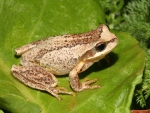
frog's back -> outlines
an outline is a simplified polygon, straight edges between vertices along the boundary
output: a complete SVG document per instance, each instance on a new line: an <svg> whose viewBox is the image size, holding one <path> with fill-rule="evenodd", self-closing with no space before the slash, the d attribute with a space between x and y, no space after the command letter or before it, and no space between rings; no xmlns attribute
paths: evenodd
<svg viewBox="0 0 150 113"><path fill-rule="evenodd" d="M96 32L92 31L90 32L81 34L73 35L65 35L52 37L48 38L38 41L36 42L38 42L36 46L24 53L23 56L29 56L29 55L33 57L30 59L35 59L35 57L41 58L43 56L47 53L49 52L49 53L53 51L59 51L64 48L68 48L68 51L74 48L75 47L77 51L76 50L76 54L81 54L80 50L85 52L86 50L87 52L87 49L91 49L96 41L98 40L99 36L100 35ZM86 49L86 45L88 45L88 46ZM75 53L74 51L71 52ZM34 44L34 43L35 42L31 43ZM79 53L77 52L78 50L79 52Z"/></svg>
<svg viewBox="0 0 150 113"><path fill-rule="evenodd" d="M39 65L43 66L47 68L52 71L56 74L67 74L78 62L83 55L84 54L89 50L91 50L94 46L98 38L94 35L89 32L90 33L87 33L79 35L66 35L53 37L43 40L35 47L31 49L22 55L24 61L29 61L39 63ZM96 35L98 35L97 33Z"/></svg>

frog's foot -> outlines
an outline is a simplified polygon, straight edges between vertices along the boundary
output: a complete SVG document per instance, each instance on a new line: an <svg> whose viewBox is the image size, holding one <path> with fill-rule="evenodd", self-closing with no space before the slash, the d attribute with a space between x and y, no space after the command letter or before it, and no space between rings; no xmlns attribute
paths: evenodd
<svg viewBox="0 0 150 113"><path fill-rule="evenodd" d="M92 80L86 79L86 81L84 80L85 81L81 83L79 91L81 91L87 89L93 89L100 88L100 85L94 85L92 86L90 85L98 81L98 79L94 79Z"/></svg>
<svg viewBox="0 0 150 113"><path fill-rule="evenodd" d="M89 86L89 85L94 83L98 81L98 79L96 79L90 80L89 78L85 78L81 84L84 86ZM96 85L94 86L90 86L90 89L93 89L101 87L99 86L101 85ZM96 88L94 88L94 87L95 87Z"/></svg>
<svg viewBox="0 0 150 113"><path fill-rule="evenodd" d="M79 82L78 78L74 77L76 78L74 78L70 81L71 83L71 87L72 87L74 91L78 92L88 89L93 89L100 88L100 85L94 85L92 86L90 85L98 81L98 79L92 79L94 80L86 79L81 83ZM73 80L73 81L72 82L72 80Z"/></svg>
<svg viewBox="0 0 150 113"><path fill-rule="evenodd" d="M57 95L60 94L66 94L75 96L75 93L73 92L68 92L66 88L60 87L56 87L54 88L49 88L47 91L54 96L59 100L63 100Z"/></svg>

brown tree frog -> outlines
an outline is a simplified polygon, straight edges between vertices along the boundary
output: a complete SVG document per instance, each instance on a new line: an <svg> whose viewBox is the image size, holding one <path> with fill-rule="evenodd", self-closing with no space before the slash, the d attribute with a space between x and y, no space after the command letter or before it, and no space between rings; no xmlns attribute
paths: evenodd
<svg viewBox="0 0 150 113"><path fill-rule="evenodd" d="M66 94L70 94L72 95L74 93L66 91L62 88L57 87L58 82L55 76L56 75L64 75L69 73L69 78L71 87L75 92L79 92L88 89L93 89L101 87L98 85L90 85L98 80L96 79L92 80L88 80L81 83L79 80L78 74L84 71L90 67L93 63L98 61L103 58L107 54L113 50L118 43L118 39L114 34L110 32L107 26L103 24L101 24L97 29L86 33L70 35L65 35L52 37L37 41L23 46L15 50L16 51L16 55L22 55L22 60L21 58L20 66L14 65L12 66L11 70L14 76L25 84L33 88L41 90L44 90L48 92L60 100L61 98L57 95L60 93Z"/></svg>

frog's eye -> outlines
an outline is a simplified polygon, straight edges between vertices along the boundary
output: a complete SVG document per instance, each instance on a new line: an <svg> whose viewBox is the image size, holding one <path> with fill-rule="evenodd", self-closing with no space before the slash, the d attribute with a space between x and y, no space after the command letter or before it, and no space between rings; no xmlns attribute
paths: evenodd
<svg viewBox="0 0 150 113"><path fill-rule="evenodd" d="M106 45L106 43L104 42L102 43L98 43L95 48L96 48L97 51L103 51L105 49Z"/></svg>

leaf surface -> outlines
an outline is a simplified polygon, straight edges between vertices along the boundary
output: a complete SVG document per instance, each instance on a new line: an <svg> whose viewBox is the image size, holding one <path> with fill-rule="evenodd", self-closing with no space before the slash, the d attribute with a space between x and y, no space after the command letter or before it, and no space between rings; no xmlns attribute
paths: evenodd
<svg viewBox="0 0 150 113"><path fill-rule="evenodd" d="M100 63L95 64L87 70L79 75L82 81L85 77L92 79L97 78L100 80L95 84L100 84L102 88L93 90L87 90L76 94L76 96L60 95L63 99L62 101L59 101L48 93L33 89L26 86L20 82L11 74L10 69L13 64L19 64L20 58L16 57L14 50L18 47L33 41L47 37L55 35L70 34L81 33L86 32L97 27L101 23L105 23L103 10L98 2L89 0L83 0L83 2L73 0L71 1L66 1L62 0L58 2L54 0L37 0L39 1L27 0L24 1L20 0L1 0L0 3L0 68L0 108L4 109L13 113L41 113L54 113L58 112L69 113L85 113L89 112L100 113L125 113L129 112L133 93L136 84L140 82L142 74L145 58L145 53L139 46L138 42L132 37L126 33L114 31L119 39L119 43L117 47L113 51L113 52L107 55L109 63L104 60L100 61ZM66 76L62 77L58 77L59 85L65 87L71 91L69 84L69 78Z"/></svg>

